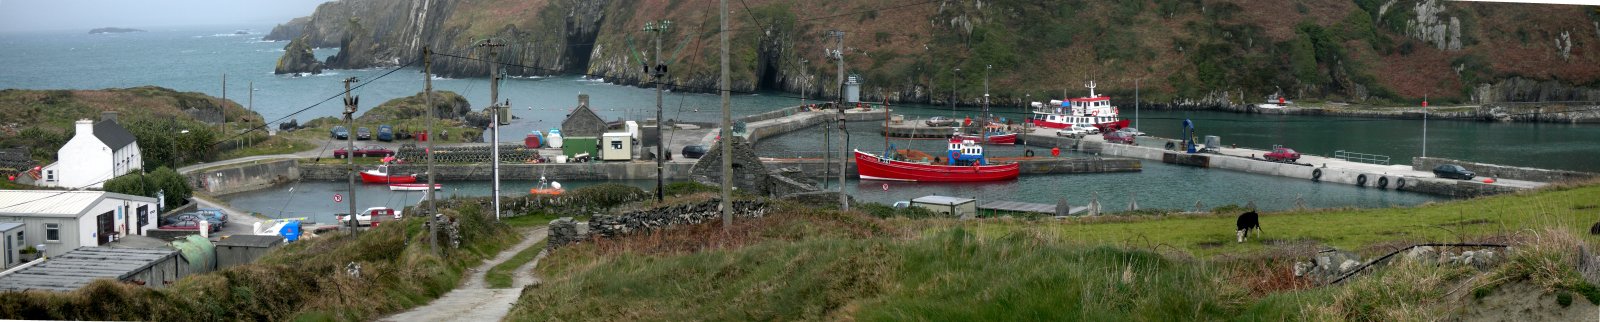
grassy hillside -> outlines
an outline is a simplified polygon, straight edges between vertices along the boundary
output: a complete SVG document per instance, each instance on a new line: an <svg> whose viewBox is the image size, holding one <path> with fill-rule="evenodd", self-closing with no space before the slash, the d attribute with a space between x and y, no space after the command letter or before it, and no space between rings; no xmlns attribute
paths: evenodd
<svg viewBox="0 0 1600 322"><path fill-rule="evenodd" d="M59 148L74 135L74 122L79 119L100 120L102 112L115 111L121 124L136 136L143 152L146 166L151 169L179 162L190 163L205 161L217 152L229 150L243 144L215 144L217 140L230 136L220 124L224 118L237 129L261 124L261 117L236 103L194 92L180 92L160 87L146 86L137 88L93 90L0 90L0 147L26 146L31 148L34 159L41 165L55 161ZM263 134L249 137L257 142L264 138Z"/></svg>
<svg viewBox="0 0 1600 322"><path fill-rule="evenodd" d="M1052 221L872 219L861 214L791 208L757 219L739 221L725 233L715 223L563 247L542 260L537 272L546 283L525 290L510 320L1007 320L1435 320L1473 316L1506 319L1572 319L1593 315L1600 292L1574 268L1579 256L1573 248L1595 246L1595 237L1583 237L1600 184L1399 209L1268 214L1262 221L1269 238L1233 243L1231 215L1176 218L1105 217L1095 220ZM1484 241L1514 245L1501 264L1484 268L1395 260L1339 285L1321 286L1293 277L1291 265L1328 246L1354 251L1370 259L1411 242Z"/></svg>

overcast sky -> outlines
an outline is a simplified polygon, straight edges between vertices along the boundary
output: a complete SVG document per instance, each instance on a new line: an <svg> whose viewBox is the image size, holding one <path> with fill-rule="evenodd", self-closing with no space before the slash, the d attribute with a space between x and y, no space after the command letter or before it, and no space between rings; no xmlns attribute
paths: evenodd
<svg viewBox="0 0 1600 322"><path fill-rule="evenodd" d="M317 5L330 0L0 0L0 32L51 30L85 30L102 27L120 27L144 29L181 26L258 24L269 25L284 22L292 18L310 15Z"/></svg>

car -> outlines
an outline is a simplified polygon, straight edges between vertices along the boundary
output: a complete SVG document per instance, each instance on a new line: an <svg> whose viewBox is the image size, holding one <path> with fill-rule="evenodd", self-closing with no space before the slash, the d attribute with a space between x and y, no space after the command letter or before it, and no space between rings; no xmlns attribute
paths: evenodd
<svg viewBox="0 0 1600 322"><path fill-rule="evenodd" d="M925 121L926 126L935 127L954 126L958 124L957 120L941 116L935 116Z"/></svg>
<svg viewBox="0 0 1600 322"><path fill-rule="evenodd" d="M1080 138L1088 134L1087 132L1077 128L1066 128L1055 131L1056 136L1063 137L1076 138Z"/></svg>
<svg viewBox="0 0 1600 322"><path fill-rule="evenodd" d="M167 223L158 227L159 229L172 230L186 230L199 231L201 224L204 220L197 217L191 217ZM208 229L210 233L214 233L221 229L220 225L210 225Z"/></svg>
<svg viewBox="0 0 1600 322"><path fill-rule="evenodd" d="M1295 163L1301 156L1301 154L1294 150L1280 145L1274 145L1272 151L1264 154L1264 158L1269 161L1276 162L1280 162Z"/></svg>
<svg viewBox="0 0 1600 322"><path fill-rule="evenodd" d="M402 219L402 215L400 211L386 207L373 207L367 209L356 216L357 225L370 225L375 215L382 221L387 217L391 217L396 220ZM335 214L336 222L342 225L347 225L349 218L348 214Z"/></svg>
<svg viewBox="0 0 1600 322"><path fill-rule="evenodd" d="M396 138L395 133L390 125L380 125L377 130L377 139L380 141L388 142L392 141Z"/></svg>
<svg viewBox="0 0 1600 322"><path fill-rule="evenodd" d="M395 151L378 146L368 146L354 150L354 157L380 157L394 155ZM349 153L344 147L333 151L334 158L345 158Z"/></svg>
<svg viewBox="0 0 1600 322"><path fill-rule="evenodd" d="M908 208L910 205L909 201L898 201L893 203L891 207L893 208L900 209Z"/></svg>
<svg viewBox="0 0 1600 322"><path fill-rule="evenodd" d="M334 126L330 131L330 137L334 139L345 140L349 138L349 133L348 129L343 126Z"/></svg>
<svg viewBox="0 0 1600 322"><path fill-rule="evenodd" d="M1109 133L1101 134L1104 140L1110 143L1119 143L1133 145L1135 144L1135 135L1131 132L1119 131L1107 132Z"/></svg>
<svg viewBox="0 0 1600 322"><path fill-rule="evenodd" d="M202 208L204 209L198 209L195 213L202 215L212 222L220 222L219 226L226 226L229 222L227 213L219 209Z"/></svg>
<svg viewBox="0 0 1600 322"><path fill-rule="evenodd" d="M702 145L690 145L683 148L680 153L683 157L697 159L703 157L709 150L706 146Z"/></svg>
<svg viewBox="0 0 1600 322"><path fill-rule="evenodd" d="M1436 176L1440 178L1470 180L1476 176L1475 173L1461 166L1454 164L1444 164L1434 168L1433 171Z"/></svg>
<svg viewBox="0 0 1600 322"><path fill-rule="evenodd" d="M356 132L356 136L357 140L372 140L372 132L369 128L365 127L359 127Z"/></svg>

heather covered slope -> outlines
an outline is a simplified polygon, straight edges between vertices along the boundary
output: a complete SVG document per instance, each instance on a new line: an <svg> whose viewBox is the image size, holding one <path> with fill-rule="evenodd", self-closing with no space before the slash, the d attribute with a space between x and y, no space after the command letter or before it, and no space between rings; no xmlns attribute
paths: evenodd
<svg viewBox="0 0 1600 322"><path fill-rule="evenodd" d="M1081 82L1099 79L1102 91L1118 95L1131 91L1136 78L1153 102L1254 101L1281 88L1295 98L1383 104L1411 104L1427 95L1436 102L1600 100L1600 10L1593 6L1480 3L1431 0L1314 0L986 1L947 0L792 1L750 0L731 5L733 86L738 90L770 89L798 92L802 86L832 94L834 66L822 54L837 43L824 36L829 29L846 30L847 69L868 78L862 94L871 99L942 103L954 88L965 103L981 97L984 70L989 65L995 104L1013 104L1027 97L1059 97L1064 89L1081 96ZM632 53L648 49L652 34L640 31L646 21L674 20L663 47L680 57L671 72L672 83L703 90L716 86L717 22L715 1L559 0L537 1L476 0L408 1L343 0L324 5L309 17L282 24L269 38L287 40L304 33L316 45L369 44L355 49L352 68L401 63L417 59L424 45L455 56L486 57L474 44L489 37L509 43L502 56L516 74L591 73L626 83L641 82L640 58ZM449 76L483 76L488 70L480 62L456 58L437 59L435 70ZM346 30L359 30L373 42L345 42Z"/></svg>

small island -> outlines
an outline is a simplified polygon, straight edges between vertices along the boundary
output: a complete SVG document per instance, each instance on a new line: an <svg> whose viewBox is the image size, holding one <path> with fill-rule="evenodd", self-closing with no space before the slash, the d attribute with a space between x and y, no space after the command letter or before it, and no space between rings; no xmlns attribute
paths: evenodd
<svg viewBox="0 0 1600 322"><path fill-rule="evenodd" d="M107 27L103 28L99 28L93 29L88 32L91 34L123 33L145 32L145 30L130 28L126 28Z"/></svg>

